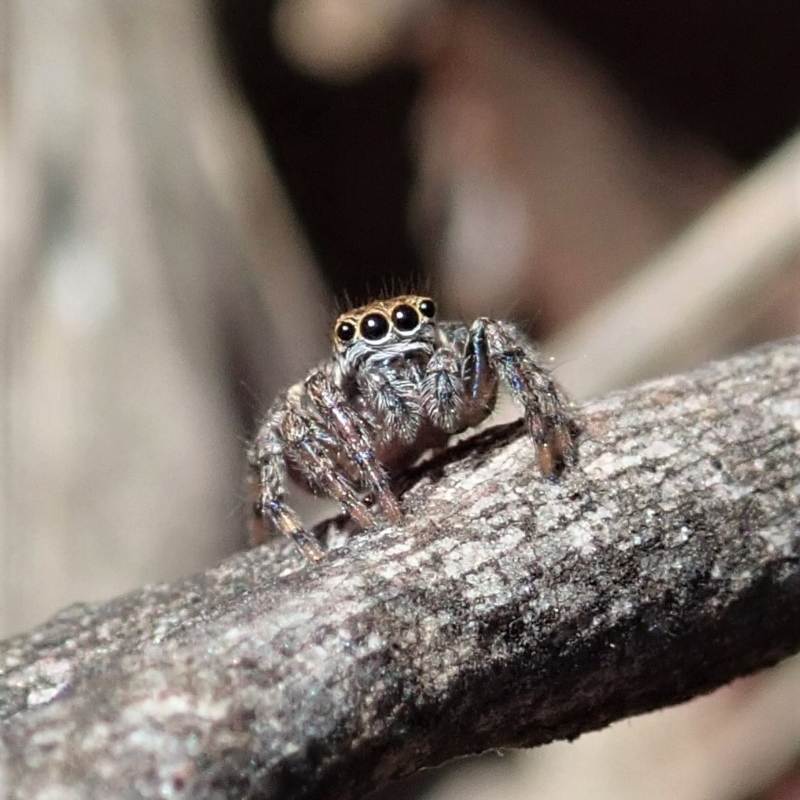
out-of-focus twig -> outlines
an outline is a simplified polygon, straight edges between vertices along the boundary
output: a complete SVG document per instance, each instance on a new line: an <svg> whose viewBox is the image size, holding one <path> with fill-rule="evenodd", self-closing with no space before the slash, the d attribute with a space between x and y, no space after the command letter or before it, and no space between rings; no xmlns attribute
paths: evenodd
<svg viewBox="0 0 800 800"><path fill-rule="evenodd" d="M559 377L578 397L608 390L657 373L692 365L708 351L714 351L741 322L741 317L759 308L756 301L790 265L797 266L800 249L800 134L796 134L768 160L719 201L658 257L551 341L549 348L559 366Z"/></svg>
<svg viewBox="0 0 800 800"><path fill-rule="evenodd" d="M0 200L0 491L0 632L22 630L72 600L112 596L149 580L165 580L207 566L241 543L244 535L226 523L240 507L240 419L228 378L234 375L245 383L247 395L235 399L264 407L285 382L299 378L318 357L327 337L327 310L321 281L251 120L224 77L207 7L202 4L87 0L78 4L0 0L0 168L3 190ZM173 535L184 527L196 533L191 553Z"/></svg>

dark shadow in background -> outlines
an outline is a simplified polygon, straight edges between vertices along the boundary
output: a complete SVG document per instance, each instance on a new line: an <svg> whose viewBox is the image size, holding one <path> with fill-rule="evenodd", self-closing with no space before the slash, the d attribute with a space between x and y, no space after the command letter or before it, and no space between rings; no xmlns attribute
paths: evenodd
<svg viewBox="0 0 800 800"><path fill-rule="evenodd" d="M420 255L409 234L407 209L413 174L408 137L408 118L421 77L411 69L393 68L344 86L314 79L298 71L279 54L270 31L274 2L211 0L222 51L253 112L297 214L334 295L360 302L385 288L387 276L399 287L415 285L424 271ZM660 128L693 135L746 167L761 159L800 123L800 11L796 0L765 0L757 4L737 4L721 0L682 4L669 0L634 2L627 0L543 0L518 6L538 9L604 65L643 113Z"/></svg>
<svg viewBox="0 0 800 800"><path fill-rule="evenodd" d="M337 84L316 80L298 71L276 50L270 27L274 3L245 0L223 2L213 4L224 56L251 107L294 208L334 296L341 299L346 295L357 304L382 291L388 275L401 287L413 285L421 270L420 257L409 236L407 208L412 176L407 120L420 79L411 69L393 68L352 84Z"/></svg>

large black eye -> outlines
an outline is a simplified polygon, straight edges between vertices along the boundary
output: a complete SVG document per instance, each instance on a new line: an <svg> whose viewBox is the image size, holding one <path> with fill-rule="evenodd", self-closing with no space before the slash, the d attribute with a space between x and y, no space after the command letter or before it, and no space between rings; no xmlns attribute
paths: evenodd
<svg viewBox="0 0 800 800"><path fill-rule="evenodd" d="M436 313L436 306L433 300L429 299L423 299L418 305L420 313L424 316L428 318L433 318Z"/></svg>
<svg viewBox="0 0 800 800"><path fill-rule="evenodd" d="M416 310L408 304L402 304L395 307L392 312L392 321L397 329L404 332L408 332L417 328L419 324L419 316Z"/></svg>
<svg viewBox="0 0 800 800"><path fill-rule="evenodd" d="M335 335L338 340L343 343L346 343L350 341L354 338L356 331L355 325L351 322L347 321L342 321L336 326Z"/></svg>
<svg viewBox="0 0 800 800"><path fill-rule="evenodd" d="M362 337L369 341L377 341L382 339L389 333L389 321L383 314L377 313L370 313L363 318L360 323L360 332Z"/></svg>

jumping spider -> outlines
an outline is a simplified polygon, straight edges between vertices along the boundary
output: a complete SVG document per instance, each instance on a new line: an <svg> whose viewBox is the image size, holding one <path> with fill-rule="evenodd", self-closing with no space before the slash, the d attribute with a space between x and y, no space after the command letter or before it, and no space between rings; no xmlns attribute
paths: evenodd
<svg viewBox="0 0 800 800"><path fill-rule="evenodd" d="M435 301L425 296L407 295L371 303L340 315L333 328L333 354L275 400L248 453L250 483L256 498L252 534L254 542L264 541L269 524L290 538L308 560L322 559L324 552L285 501L287 474L314 492L337 500L358 524L367 528L375 524L375 510L365 501L368 497L392 523L402 519L401 507L391 488L391 476L416 461L425 450L445 445L449 436L481 423L495 407L500 377L524 412L526 426L536 449L541 476L554 479L574 458L574 445L564 397L547 372L539 366L534 348L514 324L482 317L472 323L437 321Z"/></svg>

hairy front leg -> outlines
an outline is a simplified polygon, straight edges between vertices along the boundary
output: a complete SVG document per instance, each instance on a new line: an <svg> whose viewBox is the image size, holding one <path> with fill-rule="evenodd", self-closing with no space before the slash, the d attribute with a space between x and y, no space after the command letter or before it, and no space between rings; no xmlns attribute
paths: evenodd
<svg viewBox="0 0 800 800"><path fill-rule="evenodd" d="M462 368L467 400L466 421L469 426L473 427L481 423L492 411L496 405L498 389L498 372L491 358L485 326L479 320L468 329Z"/></svg>
<svg viewBox="0 0 800 800"><path fill-rule="evenodd" d="M538 353L526 336L514 324L480 317L471 325L467 362L474 375L473 393L476 397L489 389L480 389L481 381L489 388L492 382L491 373L502 378L508 387L513 399L522 407L527 428L536 448L538 464L542 475L547 478L555 478L575 460L575 445L568 401L547 370L540 366Z"/></svg>
<svg viewBox="0 0 800 800"><path fill-rule="evenodd" d="M329 418L331 433L335 432L337 443L341 445L347 460L364 486L374 494L376 502L390 521L396 522L402 519L403 515L398 501L391 490L388 475L377 459L374 441L363 420L351 409L342 393L325 373L317 373L307 381L306 386L309 398L320 414ZM360 522L355 512L353 516Z"/></svg>

